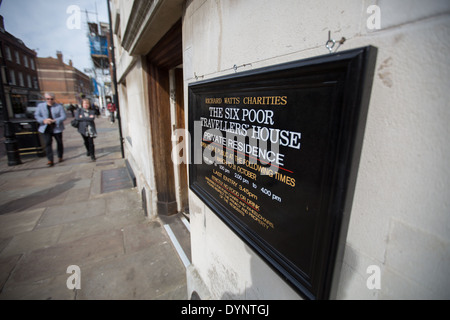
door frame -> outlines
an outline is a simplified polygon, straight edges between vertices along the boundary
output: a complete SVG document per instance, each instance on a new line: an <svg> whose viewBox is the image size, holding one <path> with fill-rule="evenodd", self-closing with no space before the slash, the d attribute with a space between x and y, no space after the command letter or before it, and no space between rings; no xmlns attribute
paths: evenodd
<svg viewBox="0 0 450 320"><path fill-rule="evenodd" d="M180 19L161 39L149 53L146 57L146 68L149 78L148 84L150 125L153 154L153 163L157 197L157 214L169 215L176 214L178 210L174 167L171 155L172 149L172 124L170 100L171 98L170 89L170 70L182 64L182 24Z"/></svg>

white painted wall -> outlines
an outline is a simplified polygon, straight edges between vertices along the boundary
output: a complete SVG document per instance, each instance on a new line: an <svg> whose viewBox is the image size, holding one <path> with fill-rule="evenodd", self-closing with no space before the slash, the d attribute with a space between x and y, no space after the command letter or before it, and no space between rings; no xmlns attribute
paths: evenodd
<svg viewBox="0 0 450 320"><path fill-rule="evenodd" d="M335 41L345 37L346 41L340 51L372 44L379 48L378 57L358 177L347 238L345 255L336 299L450 299L450 193L450 142L450 110L449 106L450 70L449 63L450 1L390 0L369 1L351 0L330 1L318 0L187 0L183 22L183 38L185 85L196 80L208 79L234 72L233 66L248 65L238 69L238 72L328 53L325 47L329 29ZM197 290L202 298L273 299L295 299L300 298L191 192L190 197L192 247L192 265L188 271L188 290ZM369 290L366 285L368 265L378 265L381 270L381 289ZM367 8L373 4L379 5L382 29L373 30L367 29L367 21L373 12L367 13Z"/></svg>
<svg viewBox="0 0 450 320"><path fill-rule="evenodd" d="M137 188L139 192L145 187L147 203L147 212L151 218L156 215L156 194L155 179L152 160L153 158L153 149L152 149L148 103L148 96L146 87L148 81L145 73L143 69L143 58L135 58L136 62L125 67L128 71L123 75L126 85L126 94L119 95L122 120L122 126L124 141L124 149L128 160L136 177Z"/></svg>

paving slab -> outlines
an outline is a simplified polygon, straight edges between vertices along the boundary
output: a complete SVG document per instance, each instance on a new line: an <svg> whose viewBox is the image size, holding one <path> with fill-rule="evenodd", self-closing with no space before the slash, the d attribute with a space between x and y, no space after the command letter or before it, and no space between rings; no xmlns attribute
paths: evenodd
<svg viewBox="0 0 450 320"><path fill-rule="evenodd" d="M69 274L67 274L36 281L19 283L14 286L11 286L4 288L0 296L1 300L72 300L76 299L76 291L67 289L67 285L66 284Z"/></svg>
<svg viewBox="0 0 450 320"><path fill-rule="evenodd" d="M3 288L11 273L15 267L15 266L21 257L20 253L19 255L3 257L0 257L0 287Z"/></svg>
<svg viewBox="0 0 450 320"><path fill-rule="evenodd" d="M56 244L61 234L63 228L62 224L46 228L38 229L32 231L21 233L15 236L1 252L0 256L7 256L20 254L33 251L38 249L45 248L49 247Z"/></svg>
<svg viewBox="0 0 450 320"><path fill-rule="evenodd" d="M131 192L135 193L138 191L134 189L127 189L123 190L119 190L115 192L100 195L101 198L105 199L106 204L107 208L107 215L120 214L137 211L143 215L142 202L139 197L130 197L129 194Z"/></svg>
<svg viewBox="0 0 450 320"><path fill-rule="evenodd" d="M41 217L45 209L42 208L40 209L29 210L17 213L0 215L0 238L6 238L26 232L31 230L34 228Z"/></svg>
<svg viewBox="0 0 450 320"><path fill-rule="evenodd" d="M47 248L39 249L27 254L19 261L11 277L12 281L17 282L25 282L47 279L61 274L65 274L68 266L73 265L77 265L83 267L98 261L105 260L124 254L122 233L118 231L106 232L78 239L74 241L60 244Z"/></svg>
<svg viewBox="0 0 450 320"><path fill-rule="evenodd" d="M68 193L63 203L64 206L69 206L74 203L88 201L90 197L90 188L88 187L86 188L82 188L74 190Z"/></svg>
<svg viewBox="0 0 450 320"><path fill-rule="evenodd" d="M144 250L156 245L162 245L167 243L167 238L161 225L158 221L153 221L151 222L145 222L138 224L134 224L123 228L124 240L124 247L126 253L133 253L139 251Z"/></svg>
<svg viewBox="0 0 450 320"><path fill-rule="evenodd" d="M175 255L166 256L165 253L172 250L170 243L167 240L162 243L148 248L107 262L101 262L81 270L81 279L89 278L88 282L81 281L81 289L76 299L156 299L160 296L177 289L184 283L185 275L184 267L180 264ZM186 288L184 288L184 299L187 297Z"/></svg>
<svg viewBox="0 0 450 320"><path fill-rule="evenodd" d="M72 203L69 205L57 205L49 207L46 210L43 214L37 226L39 228L45 227L58 224L62 224L97 216L105 214L106 206L104 199L94 199L89 201Z"/></svg>

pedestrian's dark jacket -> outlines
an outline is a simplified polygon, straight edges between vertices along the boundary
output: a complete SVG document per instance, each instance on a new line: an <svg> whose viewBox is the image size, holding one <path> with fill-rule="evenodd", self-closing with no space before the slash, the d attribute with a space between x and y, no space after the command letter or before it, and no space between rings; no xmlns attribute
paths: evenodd
<svg viewBox="0 0 450 320"><path fill-rule="evenodd" d="M95 110L89 109L90 110L86 110L83 108L79 109L78 109L76 113L75 118L79 121L78 132L84 136L88 136L90 135L94 137L96 137L97 134L94 119L95 121ZM91 128L91 130L88 129L89 125Z"/></svg>

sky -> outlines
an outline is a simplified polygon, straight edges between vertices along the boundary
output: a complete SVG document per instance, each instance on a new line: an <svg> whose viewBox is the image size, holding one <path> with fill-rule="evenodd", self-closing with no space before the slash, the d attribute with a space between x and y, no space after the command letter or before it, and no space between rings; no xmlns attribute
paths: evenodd
<svg viewBox="0 0 450 320"><path fill-rule="evenodd" d="M87 69L91 69L93 65L90 58L89 43L87 36L88 28L86 22L88 18L90 22L104 22L109 23L106 0L1 0L0 13L4 18L5 30L17 38L21 39L27 47L36 51L38 57L51 57L56 58L56 51L62 51L63 59L67 65L71 59L75 68L83 72ZM88 17L85 16L88 11Z"/></svg>

